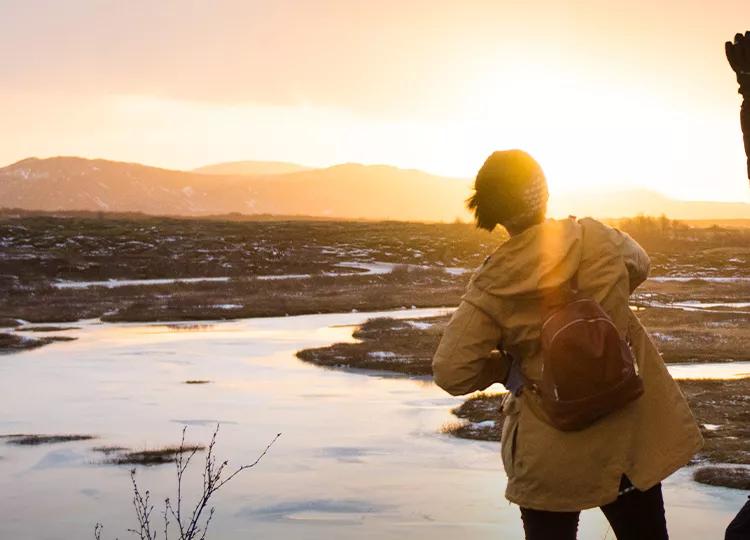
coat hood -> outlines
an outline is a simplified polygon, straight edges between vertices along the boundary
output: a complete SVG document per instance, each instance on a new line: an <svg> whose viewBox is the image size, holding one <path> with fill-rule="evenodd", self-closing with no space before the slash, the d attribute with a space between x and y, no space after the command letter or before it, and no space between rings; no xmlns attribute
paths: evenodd
<svg viewBox="0 0 750 540"><path fill-rule="evenodd" d="M573 219L569 218L562 220L549 220L532 227L513 237L501 245L497 249L476 272L472 279L471 285L495 296L508 296L530 294L542 289L560 286L571 279L577 271L581 260L582 248L583 226Z"/></svg>

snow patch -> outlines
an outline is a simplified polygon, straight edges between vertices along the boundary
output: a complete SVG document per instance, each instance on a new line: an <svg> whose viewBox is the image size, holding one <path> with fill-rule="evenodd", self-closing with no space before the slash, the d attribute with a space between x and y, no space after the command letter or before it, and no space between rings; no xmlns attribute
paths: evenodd
<svg viewBox="0 0 750 540"><path fill-rule="evenodd" d="M373 351L368 353L368 356L373 358L382 359L388 359L395 358L398 356L394 353L389 351Z"/></svg>
<svg viewBox="0 0 750 540"><path fill-rule="evenodd" d="M424 322L418 321L406 321L409 325L416 329L423 330L425 330L430 328L434 325L431 323Z"/></svg>
<svg viewBox="0 0 750 540"><path fill-rule="evenodd" d="M310 274L282 274L280 275L268 275L256 276L256 279L261 280L271 281L275 280L296 279L308 279L312 277Z"/></svg>
<svg viewBox="0 0 750 540"><path fill-rule="evenodd" d="M60 289L85 289L93 287L101 287L112 288L128 286L138 286L159 285L179 283L220 282L226 282L230 280L230 277L199 277L195 278L174 278L152 279L112 279L100 281L83 281L61 280L51 283L52 287Z"/></svg>
<svg viewBox="0 0 750 540"><path fill-rule="evenodd" d="M656 332L652 332L652 336L660 341L667 342L672 342L680 340L677 337L667 334Z"/></svg>
<svg viewBox="0 0 750 540"><path fill-rule="evenodd" d="M708 282L723 283L746 282L750 281L750 276L717 277L698 275L679 275L677 276L662 276L650 277L649 280L657 282L688 282L692 280L700 280Z"/></svg>

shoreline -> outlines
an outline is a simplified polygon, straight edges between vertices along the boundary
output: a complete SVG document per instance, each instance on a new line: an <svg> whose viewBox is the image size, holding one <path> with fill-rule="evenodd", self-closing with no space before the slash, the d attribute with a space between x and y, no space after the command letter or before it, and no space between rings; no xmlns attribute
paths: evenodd
<svg viewBox="0 0 750 540"><path fill-rule="evenodd" d="M707 444L691 463L698 467L693 471L694 481L731 488L750 489L750 450L750 429L745 427L746 411L750 405L750 376L742 377L739 373L735 379L676 379L697 419ZM328 346L298 351L296 356L304 361L323 367L367 374L365 370L387 371L394 376L418 376L428 378L431 373L432 354L440 338L446 317L392 320L380 318L370 319L355 328L352 335L356 342L335 343ZM485 391L468 396L462 404L450 410L457 420L445 424L440 431L457 438L495 442L500 442L502 423L500 404L505 394ZM705 362L674 362L675 367L709 364ZM728 465L734 465L730 472ZM725 364L733 364L730 359Z"/></svg>
<svg viewBox="0 0 750 540"><path fill-rule="evenodd" d="M329 369L337 369L368 376L413 378L427 381L431 379L431 358L449 314L454 308L442 307L420 308L401 308L391 310L295 314L299 317L358 315L362 322L347 327L354 326L351 336L353 341L332 343L326 346L298 351L296 356L306 362ZM745 472L744 466L750 466L750 452L744 449L750 442L750 429L744 428L744 411L750 403L750 377L729 379L678 379L679 383L699 421L707 445L694 461L696 481L728 487L750 486L750 470ZM498 407L503 394L480 393L471 396L451 411L458 421L444 425L440 431L458 438L496 442L500 440L502 420ZM35 348L49 343L76 339L69 336L48 336L63 332L79 330L81 326L106 324L187 326L191 321L182 320L164 321L105 321L100 319L76 320L80 326L68 328L49 327L46 333L44 324L20 324L6 329L26 334L21 341L40 341L27 348ZM223 324L242 320L212 319L191 322ZM673 366L701 366L709 362L675 362ZM727 464L739 465L729 474ZM717 363L729 365L736 362L728 359ZM282 318L286 317L253 317L244 319ZM29 333L39 337L27 337Z"/></svg>
<svg viewBox="0 0 750 540"><path fill-rule="evenodd" d="M174 331L149 325L89 324L75 332L80 341L2 359L9 365L5 419L25 421L3 426L6 432L96 434L102 440L65 443L59 447L0 447L2 471L10 486L16 472L30 468L48 453L70 455L72 460L36 473L30 488L14 497L11 489L2 497L7 513L16 507L33 510L24 521L3 523L1 536L16 537L40 514L30 502L45 494L65 493L67 504L78 509L66 523L57 525L54 534L77 539L91 533L82 519L90 516L91 496L64 486L81 485L98 489L97 518L115 526L125 510L123 498L128 485L126 467L90 466L103 457L90 451L92 446L159 447L179 442L181 425L189 424L190 442L205 442L216 419L222 422L222 453L236 464L251 450L265 447L268 434L284 431L284 439L267 464L240 482L238 491L254 494L253 507L287 507L291 518L302 505L320 500L347 501L358 492L377 505L370 525L376 538L398 538L415 516L430 512L436 521L423 521L419 528L428 536L445 533L447 526L497 535L497 528L506 522L521 530L516 508L508 506L502 495L504 478L495 443L471 442L439 434L439 428L450 416L449 409L461 403L430 383L402 378L328 372L295 359L294 350L349 340L354 325L363 323L368 314L347 314L241 321ZM744 501L742 492L694 484L684 469L665 486L675 531L691 531L682 518L686 504L698 500L727 522ZM221 512L229 530L254 524L265 527L269 522L245 516L238 511L248 505L247 498L224 497ZM155 498L172 487L174 464L141 470ZM294 536L290 519L279 519L274 528L254 531L256 537ZM36 407L29 409L23 380L48 385ZM210 378L214 384L190 386L184 380ZM336 507L324 506L322 516L337 520ZM719 527L702 524L700 513L692 521L712 533ZM413 490L429 488L430 497L413 497ZM342 533L340 521L330 523L331 534ZM57 411L54 425L46 421L50 407ZM599 512L591 516L606 527ZM312 527L329 526L308 520ZM401 316L417 316L410 310Z"/></svg>

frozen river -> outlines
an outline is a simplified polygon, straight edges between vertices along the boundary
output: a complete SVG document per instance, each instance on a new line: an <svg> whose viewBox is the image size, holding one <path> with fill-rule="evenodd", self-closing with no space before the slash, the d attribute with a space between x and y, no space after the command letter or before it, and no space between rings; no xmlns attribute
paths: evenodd
<svg viewBox="0 0 750 540"><path fill-rule="evenodd" d="M0 357L0 433L92 433L98 440L29 447L0 444L0 539L91 539L95 521L105 523L105 538L126 537L125 528L135 526L127 466L102 465L92 446L115 445L137 449L179 442L181 427L188 424L188 442L207 442L216 422L222 423L217 453L237 465L251 461L278 431L284 434L257 468L243 474L216 495L217 512L208 538L327 539L508 539L523 538L518 510L503 499L505 482L497 444L456 439L439 433L441 425L454 419L448 410L463 400L448 396L427 380L329 370L301 362L293 356L298 349L351 340L352 326L372 317L373 313L351 313L166 325L81 323L80 329L63 332L79 340ZM744 501L744 492L694 484L685 469L666 481L665 494L672 539L722 538L724 526ZM155 503L174 493L174 466L138 467L140 486L151 489ZM583 512L580 539L605 539L608 527L598 510ZM387 314L402 317L433 315L442 310L409 310ZM186 385L188 379L209 379L212 384ZM198 481L201 454L191 475ZM750 371L747 366L734 365L737 373ZM196 493L191 484L187 499Z"/></svg>

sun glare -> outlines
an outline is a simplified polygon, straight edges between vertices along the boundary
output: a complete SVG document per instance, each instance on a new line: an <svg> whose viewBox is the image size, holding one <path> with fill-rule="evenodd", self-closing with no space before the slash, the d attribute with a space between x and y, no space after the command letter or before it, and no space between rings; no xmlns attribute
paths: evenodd
<svg viewBox="0 0 750 540"><path fill-rule="evenodd" d="M716 110L685 109L679 100L663 100L633 83L628 86L588 77L579 70L548 67L542 70L537 65L511 64L506 62L487 69L467 84L465 101L459 122L464 138L457 159L466 164L479 164L492 150L504 148L521 148L533 154L544 167L552 191L569 192L592 187L601 190L644 188L661 192L676 198L726 199L726 193L717 193L702 180L721 174L742 178L741 142L735 117L728 114L717 120ZM739 182L735 196L741 200L748 195ZM706 160L698 156L721 155L724 159ZM724 125L726 117L736 122L731 125ZM475 170L467 170L465 175L471 177ZM694 173L689 179L685 173L690 171Z"/></svg>

